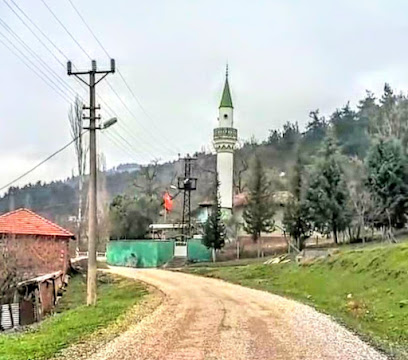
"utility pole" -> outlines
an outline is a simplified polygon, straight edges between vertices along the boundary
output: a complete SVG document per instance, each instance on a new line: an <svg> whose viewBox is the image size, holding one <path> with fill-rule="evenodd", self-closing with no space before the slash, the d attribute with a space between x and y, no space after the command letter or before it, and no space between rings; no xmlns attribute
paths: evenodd
<svg viewBox="0 0 408 360"><path fill-rule="evenodd" d="M182 241L186 241L191 235L191 191L196 190L197 186L197 178L191 177L192 171L192 162L197 159L192 157L188 153L184 160L184 177L178 177L178 189L184 192L183 203L182 226Z"/></svg>
<svg viewBox="0 0 408 360"><path fill-rule="evenodd" d="M69 76L74 75L89 87L90 95L90 103L89 107L84 106L83 109L89 110L89 117L84 116L84 119L89 119L89 127L83 129L88 129L90 135L89 139L90 161L89 199L89 218L88 241L88 263L87 286L87 305L95 305L97 297L97 270L96 247L97 221L97 171L96 148L96 131L102 127L96 125L96 121L100 119L100 116L96 116L96 111L101 107L95 105L96 96L95 95L95 86L110 73L115 73L115 60L111 59L111 70L97 70L96 60L92 60L92 66L90 71L84 71L72 72L72 63L68 60L67 67L67 72ZM84 80L80 75L89 75L89 82ZM103 75L96 80L96 74Z"/></svg>

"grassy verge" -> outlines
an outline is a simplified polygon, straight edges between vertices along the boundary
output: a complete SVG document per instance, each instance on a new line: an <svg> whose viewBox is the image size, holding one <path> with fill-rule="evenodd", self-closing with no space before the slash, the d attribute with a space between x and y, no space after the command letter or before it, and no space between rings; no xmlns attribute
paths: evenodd
<svg viewBox="0 0 408 360"><path fill-rule="evenodd" d="M139 302L147 293L146 287L132 280L101 274L98 278L98 301L96 306L90 308L85 305L86 300L86 278L82 275L77 275L72 278L67 290L57 308L55 315L47 318L35 329L19 334L6 334L0 335L0 360L30 360L49 359L68 346L80 342L86 341L92 334L114 322L131 307Z"/></svg>
<svg viewBox="0 0 408 360"><path fill-rule="evenodd" d="M325 260L318 260L308 265L284 264L274 265L252 264L244 266L208 267L188 268L188 272L196 274L219 278L245 286L268 291L293 298L309 304L321 311L330 314L367 339L387 352L401 359L408 359L408 244L402 244L394 246L343 251Z"/></svg>

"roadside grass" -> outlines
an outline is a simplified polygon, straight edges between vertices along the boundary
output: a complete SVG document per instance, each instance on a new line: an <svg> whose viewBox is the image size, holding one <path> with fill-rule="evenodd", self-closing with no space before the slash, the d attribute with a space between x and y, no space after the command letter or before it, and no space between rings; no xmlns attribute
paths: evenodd
<svg viewBox="0 0 408 360"><path fill-rule="evenodd" d="M274 256L269 256L261 258L244 258L231 260L212 262L202 262L190 263L188 266L192 268L213 268L233 266L242 266L256 264L260 264L264 262L277 256L279 255L272 255Z"/></svg>
<svg viewBox="0 0 408 360"><path fill-rule="evenodd" d="M298 265L293 263L272 265L254 264L242 266L208 267L192 267L185 270L190 273L223 279L237 284L271 292L293 298L313 306L323 312L331 315L364 338L383 350L399 359L408 359L408 244L383 246L341 251L326 259L317 260L308 264Z"/></svg>
<svg viewBox="0 0 408 360"><path fill-rule="evenodd" d="M97 305L93 307L86 306L86 279L84 275L78 274L72 278L66 292L57 307L55 314L47 318L37 326L22 333L0 335L0 360L38 360L51 358L64 348L76 343L85 341L98 331L115 322L118 318L134 305L141 301L144 296L148 293L145 286L132 280L105 274L98 274L98 298Z"/></svg>

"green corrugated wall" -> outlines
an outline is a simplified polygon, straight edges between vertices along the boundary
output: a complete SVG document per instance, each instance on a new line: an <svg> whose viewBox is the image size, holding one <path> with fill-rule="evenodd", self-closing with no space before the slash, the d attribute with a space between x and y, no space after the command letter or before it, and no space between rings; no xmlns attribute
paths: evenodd
<svg viewBox="0 0 408 360"><path fill-rule="evenodd" d="M146 268L158 267L171 260L174 254L174 241L172 240L163 241L147 240L123 240L121 241L109 241L107 249L107 263L111 265Z"/></svg>
<svg viewBox="0 0 408 360"><path fill-rule="evenodd" d="M187 245L188 260L194 262L206 262L211 261L211 249L209 249L202 244L201 240L197 239L190 239L192 240L188 240Z"/></svg>

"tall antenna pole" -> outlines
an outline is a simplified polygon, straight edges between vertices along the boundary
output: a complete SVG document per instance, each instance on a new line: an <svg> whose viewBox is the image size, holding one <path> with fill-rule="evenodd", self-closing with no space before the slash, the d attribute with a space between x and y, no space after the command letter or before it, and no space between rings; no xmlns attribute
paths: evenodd
<svg viewBox="0 0 408 360"><path fill-rule="evenodd" d="M98 83L110 73L115 73L115 61L111 59L111 70L97 70L96 60L92 60L92 65L91 70L87 71L72 72L72 63L68 60L67 67L67 72L69 76L74 75L89 87L90 95L90 103L89 107L84 106L83 108L89 111L89 117L84 116L84 119L89 119L89 127L90 141L89 145L90 155L90 169L89 192L89 219L88 242L88 262L87 285L87 305L95 305L97 298L97 261L96 256L97 212L97 176L96 143L96 130L102 128L96 125L96 121L100 119L100 116L96 116L96 111L101 108L95 104L96 99L95 88ZM82 78L81 75L89 75L89 83ZM97 81L96 74L102 75Z"/></svg>
<svg viewBox="0 0 408 360"><path fill-rule="evenodd" d="M182 225L182 240L185 241L190 237L192 232L191 229L191 191L196 190L197 182L197 178L192 177L192 162L197 158L190 157L188 153L184 160L184 177L178 177L178 189L183 191L183 202Z"/></svg>

